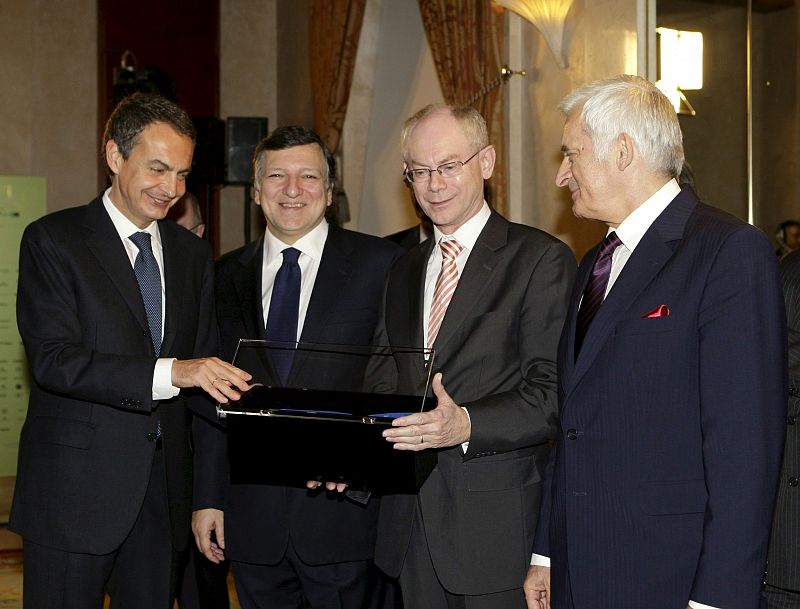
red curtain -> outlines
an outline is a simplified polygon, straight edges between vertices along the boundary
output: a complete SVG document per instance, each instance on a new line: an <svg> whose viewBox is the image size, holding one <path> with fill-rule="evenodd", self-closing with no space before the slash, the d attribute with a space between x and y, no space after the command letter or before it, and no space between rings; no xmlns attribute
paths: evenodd
<svg viewBox="0 0 800 609"><path fill-rule="evenodd" d="M471 104L482 114L488 125L490 143L496 147L497 159L493 176L489 182L489 202L499 212L505 214L507 210L507 196L505 150L503 86L500 72L503 62L504 19L502 10L498 11L492 8L490 0L418 0L424 26L445 100L449 104Z"/></svg>
<svg viewBox="0 0 800 609"><path fill-rule="evenodd" d="M315 131L322 137L332 154L337 155L348 102L365 8L367 0L313 0L310 14L309 40L310 73L314 113ZM337 186L334 196L333 211L339 224L350 219L346 196L341 185L341 179L337 179Z"/></svg>

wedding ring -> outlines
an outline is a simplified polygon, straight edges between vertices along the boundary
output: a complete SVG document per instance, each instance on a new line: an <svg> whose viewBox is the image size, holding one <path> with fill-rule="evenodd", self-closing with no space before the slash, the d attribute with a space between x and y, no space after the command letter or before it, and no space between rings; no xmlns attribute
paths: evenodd
<svg viewBox="0 0 800 609"><path fill-rule="evenodd" d="M420 438L420 444L424 443L424 435L421 435Z"/></svg>
<svg viewBox="0 0 800 609"><path fill-rule="evenodd" d="M218 381L221 379L218 377L214 379L211 382L212 386Z"/></svg>

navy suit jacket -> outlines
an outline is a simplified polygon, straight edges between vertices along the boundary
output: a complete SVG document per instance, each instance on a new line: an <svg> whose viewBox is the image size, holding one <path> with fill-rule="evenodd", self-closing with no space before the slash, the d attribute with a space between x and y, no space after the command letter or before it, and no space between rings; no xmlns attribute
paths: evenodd
<svg viewBox="0 0 800 609"><path fill-rule="evenodd" d="M366 505L353 502L341 494L279 486L228 484L224 432L198 419L195 426L198 449L195 455L196 469L195 509L215 507L225 511L226 555L233 560L259 564L275 564L284 557L290 535L295 550L306 564L321 564L372 559L379 501L373 497ZM385 278L391 265L403 250L387 240L342 229L331 224L305 318L300 342L323 344L370 345L377 321ZM264 327L261 284L263 244L263 238L220 259L217 264L217 308L223 358L230 362L240 338L262 338ZM343 370L341 362L327 369L323 365L303 366L299 353L294 360L287 384L296 387L318 387L320 377L334 374L363 379L363 370Z"/></svg>
<svg viewBox="0 0 800 609"><path fill-rule="evenodd" d="M100 197L87 205L50 214L28 226L22 239L17 307L18 323L33 377L29 406L20 440L18 472L9 528L34 542L72 552L103 554L117 549L131 529L142 504L150 475L155 446L156 411L162 428L173 543L179 550L187 545L191 507L191 473L186 396L192 392L184 390L176 399L152 401L153 370L156 362L141 294L129 258ZM189 358L212 355L217 349L214 316L212 255L208 244L170 221L159 222L163 250L166 302L161 357Z"/></svg>
<svg viewBox="0 0 800 609"><path fill-rule="evenodd" d="M767 240L758 230L698 201L692 191L685 187L645 233L592 322L576 361L574 350L576 312L596 254L596 247L582 261L559 349L561 430L550 458L534 552L551 557L552 608L685 609L689 600L726 609L757 608L784 431L786 400L785 324L776 259ZM669 308L669 316L646 316L662 304Z"/></svg>

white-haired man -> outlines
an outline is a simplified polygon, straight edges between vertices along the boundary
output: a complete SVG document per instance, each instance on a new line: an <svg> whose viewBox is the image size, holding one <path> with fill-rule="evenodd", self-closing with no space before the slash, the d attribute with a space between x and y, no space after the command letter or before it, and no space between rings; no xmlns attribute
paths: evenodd
<svg viewBox="0 0 800 609"><path fill-rule="evenodd" d="M560 106L566 118L562 142L563 160L555 182L570 189L575 216L605 222L609 235L582 260L559 349L560 430L546 473L544 494L525 591L529 608L620 609L757 608L784 432L786 381L782 301L775 258L765 237L753 227L698 201L692 189L680 188L676 180L684 160L679 123L666 98L649 82L638 77L622 76L587 85L567 96Z"/></svg>

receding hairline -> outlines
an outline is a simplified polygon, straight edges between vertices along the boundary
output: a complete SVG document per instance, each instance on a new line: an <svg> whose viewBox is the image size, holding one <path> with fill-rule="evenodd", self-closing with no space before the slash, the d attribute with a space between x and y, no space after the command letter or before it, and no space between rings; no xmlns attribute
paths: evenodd
<svg viewBox="0 0 800 609"><path fill-rule="evenodd" d="M489 145L488 136L488 128L484 118L474 107L465 105L429 104L418 111L405 121L401 134L401 154L405 160L408 155L408 142L415 128L421 123L439 116L449 116L455 121L467 141L476 146L480 150Z"/></svg>

